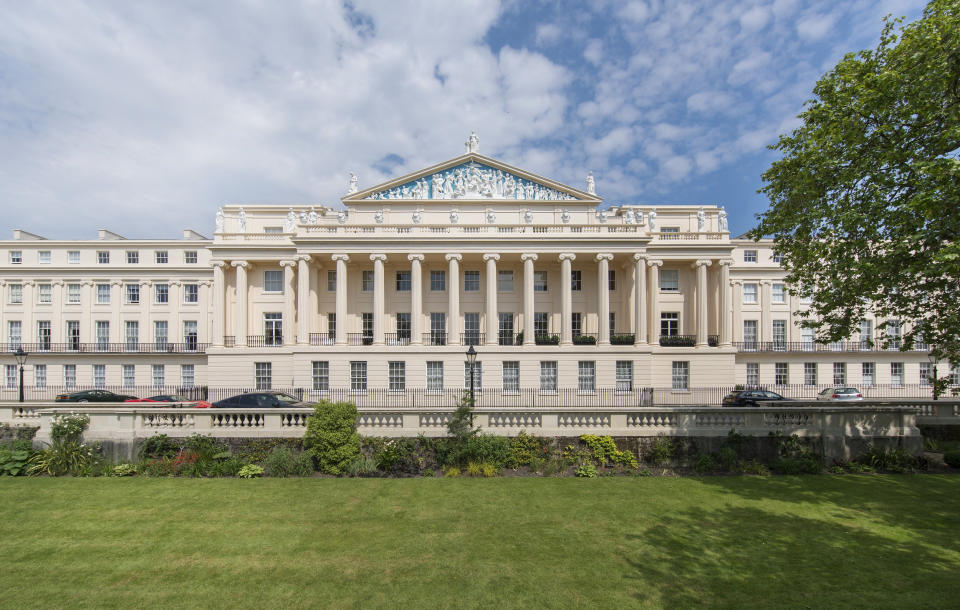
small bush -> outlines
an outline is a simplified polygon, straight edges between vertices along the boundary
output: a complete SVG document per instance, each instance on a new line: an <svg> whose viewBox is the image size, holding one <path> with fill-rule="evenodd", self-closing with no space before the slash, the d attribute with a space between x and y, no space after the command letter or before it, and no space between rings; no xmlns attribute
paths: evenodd
<svg viewBox="0 0 960 610"><path fill-rule="evenodd" d="M480 464L473 462L469 462L466 469L467 474L472 477L482 476L482 470Z"/></svg>
<svg viewBox="0 0 960 610"><path fill-rule="evenodd" d="M198 462L212 462L216 456L228 451L228 447L225 442L207 435L194 434L184 441L184 449L195 454Z"/></svg>
<svg viewBox="0 0 960 610"><path fill-rule="evenodd" d="M68 474L78 476L86 474L93 465L100 460L99 446L74 442L55 442L50 447L39 452L31 457L28 473L32 475L40 475L59 476Z"/></svg>
<svg viewBox="0 0 960 610"><path fill-rule="evenodd" d="M257 465L249 464L240 468L237 473L237 477L246 479L253 478L258 478L264 474L264 468Z"/></svg>
<svg viewBox="0 0 960 610"><path fill-rule="evenodd" d="M11 448L4 447L0 447L0 476L17 476L26 474L28 464L33 454L32 449L28 450L23 448L18 448L16 443L22 441L15 441Z"/></svg>
<svg viewBox="0 0 960 610"><path fill-rule="evenodd" d="M774 435L777 445L777 457L771 463L771 467L774 472L787 475L808 474L817 474L822 472L823 466L821 458L813 452L812 448L795 434L787 437L779 434Z"/></svg>
<svg viewBox="0 0 960 610"><path fill-rule="evenodd" d="M376 475L378 471L376 461L371 457L360 455L348 464L343 473L350 477L367 477Z"/></svg>
<svg viewBox="0 0 960 610"><path fill-rule="evenodd" d="M657 437L652 443L647 456L647 460L651 463L658 465L663 465L668 464L674 453L675 449L673 441L669 438L665 437Z"/></svg>
<svg viewBox="0 0 960 610"><path fill-rule="evenodd" d="M613 440L610 436L582 435L580 440L589 450L593 463L598 466L615 465L620 465L634 469L638 469L638 463L636 457L632 452L619 450Z"/></svg>
<svg viewBox="0 0 960 610"><path fill-rule="evenodd" d="M90 420L89 416L81 414L71 414L67 415L59 414L55 414L52 419L51 429L50 433L51 439L55 444L64 444L69 443L76 444L80 444L82 440L82 436L88 425Z"/></svg>
<svg viewBox="0 0 960 610"><path fill-rule="evenodd" d="M712 454L702 454L697 457L693 467L697 474L704 474L716 470L717 464Z"/></svg>
<svg viewBox="0 0 960 610"><path fill-rule="evenodd" d="M596 478L598 475L596 468L593 464L585 463L580 465L577 469L575 473L577 477L590 478Z"/></svg>
<svg viewBox="0 0 960 610"><path fill-rule="evenodd" d="M123 463L117 465L113 467L112 472L113 476L119 477L132 476L136 475L138 472L137 466L133 464L127 463Z"/></svg>
<svg viewBox="0 0 960 610"><path fill-rule="evenodd" d="M459 468L454 466L450 466L444 470L444 476L447 478L455 478L459 477L461 473Z"/></svg>
<svg viewBox="0 0 960 610"><path fill-rule="evenodd" d="M267 477L282 478L290 476L294 472L295 464L295 457L287 447L276 447L263 463L264 473Z"/></svg>
<svg viewBox="0 0 960 610"><path fill-rule="evenodd" d="M309 452L305 451L297 452L294 458L293 473L295 476L304 477L310 477L314 475L315 469L315 465L313 455Z"/></svg>
<svg viewBox="0 0 960 610"><path fill-rule="evenodd" d="M325 473L337 475L342 474L347 466L360 455L361 439L356 430L357 411L356 406L348 402L337 402L321 401L316 405L314 414L308 418L306 432L303 438L304 447L310 449L316 459L319 470Z"/></svg>
<svg viewBox="0 0 960 610"><path fill-rule="evenodd" d="M140 459L153 459L172 458L178 454L180 450L179 446L175 441L164 434L159 434L145 439L139 451L139 455Z"/></svg>
<svg viewBox="0 0 960 610"><path fill-rule="evenodd" d="M897 473L912 472L919 466L918 459L902 448L888 450L878 447L872 443L868 443L865 453L856 459L857 462L867 465L874 469L884 471Z"/></svg>
<svg viewBox="0 0 960 610"><path fill-rule="evenodd" d="M948 451L944 453L944 462L952 468L960 469L960 449Z"/></svg>
<svg viewBox="0 0 960 610"><path fill-rule="evenodd" d="M521 430L517 436L510 440L510 451L506 466L510 468L519 468L524 466L528 466L535 471L538 469L532 467L535 461L540 465L545 458L549 457L552 440L542 438L527 434L525 431Z"/></svg>
<svg viewBox="0 0 960 610"><path fill-rule="evenodd" d="M739 465L739 469L742 473L766 476L770 475L770 468L766 465L761 463L755 459L750 459L752 460L741 461Z"/></svg>

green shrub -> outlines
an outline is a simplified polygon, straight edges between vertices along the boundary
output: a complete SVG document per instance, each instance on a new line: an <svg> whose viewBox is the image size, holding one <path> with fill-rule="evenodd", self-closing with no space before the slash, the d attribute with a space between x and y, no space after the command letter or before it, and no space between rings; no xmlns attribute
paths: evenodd
<svg viewBox="0 0 960 610"><path fill-rule="evenodd" d="M717 464L712 454L700 454L697 458L693 466L696 473L703 474L716 470Z"/></svg>
<svg viewBox="0 0 960 610"><path fill-rule="evenodd" d="M585 463L580 465L577 469L575 473L577 477L590 478L594 478L598 476L596 468L593 464Z"/></svg>
<svg viewBox="0 0 960 610"><path fill-rule="evenodd" d="M517 436L510 440L510 453L507 459L506 467L513 468L519 468L525 466L529 466L533 470L538 470L532 467L535 461L540 465L545 458L549 457L550 452L551 440L527 434L525 431L521 430Z"/></svg>
<svg viewBox="0 0 960 610"><path fill-rule="evenodd" d="M859 456L856 461L869 466L873 469L897 473L910 472L914 471L919 465L918 459L902 448L887 450L879 447L869 442L863 455Z"/></svg>
<svg viewBox="0 0 960 610"><path fill-rule="evenodd" d="M144 440L139 451L139 456L141 460L148 459L153 459L172 458L179 453L180 448L176 441L163 434L158 434Z"/></svg>
<svg viewBox="0 0 960 610"><path fill-rule="evenodd" d="M451 416L448 426L448 434L459 442L463 442L467 439L478 434L479 429L473 427L473 398L469 392L464 392L459 399L456 410Z"/></svg>
<svg viewBox="0 0 960 610"><path fill-rule="evenodd" d="M76 476L85 475L89 470L100 458L98 445L93 445L76 442L55 442L49 447L40 451L31 457L29 462L28 473L35 476L40 475L59 476L68 474Z"/></svg>
<svg viewBox="0 0 960 610"><path fill-rule="evenodd" d="M12 448L4 447L0 447L0 476L16 476L26 474L27 467L33 453L32 450L28 450L19 448L14 444Z"/></svg>
<svg viewBox="0 0 960 610"><path fill-rule="evenodd" d="M468 475L472 477L482 476L482 470L480 464L471 461L468 464L466 470Z"/></svg>
<svg viewBox="0 0 960 610"><path fill-rule="evenodd" d="M943 457L946 464L952 468L960 469L960 449L945 452Z"/></svg>
<svg viewBox="0 0 960 610"><path fill-rule="evenodd" d="M347 402L337 402L321 401L316 405L314 414L308 418L306 432L303 439L303 445L313 453L320 471L325 473L337 475L342 474L347 466L360 455L361 439L356 430L357 410L354 404Z"/></svg>
<svg viewBox="0 0 960 610"><path fill-rule="evenodd" d="M750 474L766 476L770 475L770 468L766 465L761 463L755 459L749 459L751 460L741 461L738 466L739 471L745 474Z"/></svg>
<svg viewBox="0 0 960 610"><path fill-rule="evenodd" d="M636 456L631 452L618 450L611 436L582 435L579 439L589 450L593 463L598 466L613 465L620 465L637 470L638 466Z"/></svg>
<svg viewBox="0 0 960 610"><path fill-rule="evenodd" d="M295 463L295 457L287 447L276 447L263 463L264 473L267 477L284 478L289 476L294 473Z"/></svg>
<svg viewBox="0 0 960 610"><path fill-rule="evenodd" d="M113 467L112 472L113 476L119 477L132 476L136 475L138 472L137 466L133 464L127 463L121 463Z"/></svg>
<svg viewBox="0 0 960 610"><path fill-rule="evenodd" d="M459 477L461 473L459 468L454 466L450 466L444 470L444 476L448 478L455 478Z"/></svg>
<svg viewBox="0 0 960 610"><path fill-rule="evenodd" d="M82 436L88 425L90 420L89 416L82 414L74 414L64 415L60 413L53 415L50 434L52 442L56 444L64 444L69 443L76 444L80 444L82 440Z"/></svg>
<svg viewBox="0 0 960 610"><path fill-rule="evenodd" d="M673 441L669 438L660 436L653 440L647 456L647 460L652 463L658 465L663 465L668 464L674 453L675 449Z"/></svg>
<svg viewBox="0 0 960 610"><path fill-rule="evenodd" d="M305 451L301 451L296 453L294 458L293 473L295 476L304 477L312 477L315 471L315 465L312 453Z"/></svg>
<svg viewBox="0 0 960 610"><path fill-rule="evenodd" d="M266 438L264 439L251 439L244 443L236 452L237 456L249 463L263 463L276 447L286 447L295 452L303 449L303 444L301 439L280 438Z"/></svg>
<svg viewBox="0 0 960 610"><path fill-rule="evenodd" d="M344 475L351 477L366 477L375 476L378 472L376 461L372 457L359 455L347 465L344 471Z"/></svg>
<svg viewBox="0 0 960 610"><path fill-rule="evenodd" d="M820 456L816 455L811 447L796 435L785 436L778 434L774 435L777 445L777 456L771 463L771 469L779 474L795 475L800 474L817 474L822 472L823 464Z"/></svg>
<svg viewBox="0 0 960 610"><path fill-rule="evenodd" d="M238 469L237 476L244 479L255 478L262 476L264 472L264 468L253 464L248 464Z"/></svg>
<svg viewBox="0 0 960 610"><path fill-rule="evenodd" d="M499 468L506 467L511 458L511 441L508 437L481 435L473 435L460 438L437 439L434 447L437 462L442 466L455 466L462 469L470 462L482 463L488 462Z"/></svg>
<svg viewBox="0 0 960 610"><path fill-rule="evenodd" d="M194 434L184 441L184 449L193 453L197 456L197 461L207 463L212 462L216 456L229 451L227 444L221 440L209 436L198 434Z"/></svg>

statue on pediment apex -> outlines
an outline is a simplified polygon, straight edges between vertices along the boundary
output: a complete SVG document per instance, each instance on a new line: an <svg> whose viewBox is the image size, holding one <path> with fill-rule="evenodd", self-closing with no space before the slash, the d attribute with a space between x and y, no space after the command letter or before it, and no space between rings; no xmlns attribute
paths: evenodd
<svg viewBox="0 0 960 610"><path fill-rule="evenodd" d="M633 210L632 209L628 209L625 214L625 219L626 223L631 225L634 224L635 220L635 215Z"/></svg>
<svg viewBox="0 0 960 610"><path fill-rule="evenodd" d="M703 206L700 206L697 213L698 232L704 232L706 229L706 215Z"/></svg>
<svg viewBox="0 0 960 610"><path fill-rule="evenodd" d="M656 231L656 218L657 216L656 209L654 206L649 213L649 229L651 232Z"/></svg>
<svg viewBox="0 0 960 610"><path fill-rule="evenodd" d="M587 191L588 194L595 195L596 193L595 184L595 180L592 171L589 171L586 179Z"/></svg>
<svg viewBox="0 0 960 610"><path fill-rule="evenodd" d="M721 232L728 232L728 223L727 214L725 210L724 206L721 206L719 213L718 230Z"/></svg>
<svg viewBox="0 0 960 610"><path fill-rule="evenodd" d="M474 131L472 131L468 139L465 143L465 153L477 153L479 150L479 139Z"/></svg>
<svg viewBox="0 0 960 610"><path fill-rule="evenodd" d="M308 217L308 220L311 225L317 224L318 216L313 206L311 206Z"/></svg>
<svg viewBox="0 0 960 610"><path fill-rule="evenodd" d="M222 206L218 208L215 219L215 223L216 227L215 231L218 233L222 233L224 228L224 215Z"/></svg>
<svg viewBox="0 0 960 610"><path fill-rule="evenodd" d="M246 233L246 214L242 206L239 211L238 218L238 233Z"/></svg>

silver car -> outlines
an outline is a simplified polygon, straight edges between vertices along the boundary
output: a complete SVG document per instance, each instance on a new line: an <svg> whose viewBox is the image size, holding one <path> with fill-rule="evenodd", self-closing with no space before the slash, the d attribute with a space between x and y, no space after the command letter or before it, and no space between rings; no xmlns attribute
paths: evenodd
<svg viewBox="0 0 960 610"><path fill-rule="evenodd" d="M825 389L817 395L817 400L822 401L863 401L863 396L859 389L854 387L842 386L833 386Z"/></svg>

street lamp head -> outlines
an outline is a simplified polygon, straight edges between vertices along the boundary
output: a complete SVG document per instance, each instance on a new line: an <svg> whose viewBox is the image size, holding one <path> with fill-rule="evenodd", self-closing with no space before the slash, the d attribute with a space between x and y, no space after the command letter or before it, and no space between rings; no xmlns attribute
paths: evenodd
<svg viewBox="0 0 960 610"><path fill-rule="evenodd" d="M473 345L470 345L466 354L467 360L472 366L475 362L477 357L477 353Z"/></svg>
<svg viewBox="0 0 960 610"><path fill-rule="evenodd" d="M28 352L24 351L22 346L18 348L14 354L16 361L21 368L26 362L28 356Z"/></svg>

